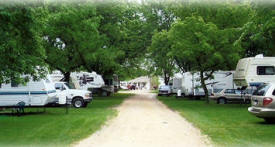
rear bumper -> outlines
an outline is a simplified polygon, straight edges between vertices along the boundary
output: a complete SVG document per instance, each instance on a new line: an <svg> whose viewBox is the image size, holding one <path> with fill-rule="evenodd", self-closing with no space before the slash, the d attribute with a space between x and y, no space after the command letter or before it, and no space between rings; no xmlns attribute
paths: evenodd
<svg viewBox="0 0 275 147"><path fill-rule="evenodd" d="M248 110L250 113L258 117L263 118L275 117L275 109L266 108L256 107L252 107L254 106L250 107L249 106Z"/></svg>
<svg viewBox="0 0 275 147"><path fill-rule="evenodd" d="M168 95L172 93L168 91L159 91L158 95L159 94L162 95Z"/></svg>

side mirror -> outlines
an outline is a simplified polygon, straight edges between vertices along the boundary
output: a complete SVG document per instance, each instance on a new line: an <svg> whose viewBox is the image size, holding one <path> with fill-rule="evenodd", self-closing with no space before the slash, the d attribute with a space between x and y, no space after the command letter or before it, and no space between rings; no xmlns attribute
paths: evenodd
<svg viewBox="0 0 275 147"><path fill-rule="evenodd" d="M61 88L61 91L67 90L66 89L63 85Z"/></svg>

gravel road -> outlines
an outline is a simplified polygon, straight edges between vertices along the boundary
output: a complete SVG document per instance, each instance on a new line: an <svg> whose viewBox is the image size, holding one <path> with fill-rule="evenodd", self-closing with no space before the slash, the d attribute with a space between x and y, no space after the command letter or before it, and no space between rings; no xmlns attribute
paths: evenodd
<svg viewBox="0 0 275 147"><path fill-rule="evenodd" d="M163 104L155 98L157 96L154 94L142 91L133 91L138 94L124 101L122 105L117 108L119 112L118 116L110 121L100 130L95 133L89 137L81 141L73 146L80 147L197 147L212 146L207 136L202 135L199 130L193 126L177 113L169 109Z"/></svg>

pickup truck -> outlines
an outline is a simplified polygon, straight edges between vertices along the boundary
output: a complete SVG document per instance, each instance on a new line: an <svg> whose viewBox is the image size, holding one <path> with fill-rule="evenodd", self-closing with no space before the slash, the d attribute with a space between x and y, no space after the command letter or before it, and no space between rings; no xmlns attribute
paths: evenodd
<svg viewBox="0 0 275 147"><path fill-rule="evenodd" d="M74 86L69 84L70 83L62 82L55 82L54 85L56 90L59 96L60 95L64 95L66 96L68 101L76 108L86 107L88 103L90 103L92 100L92 93L90 91L82 90L75 89Z"/></svg>

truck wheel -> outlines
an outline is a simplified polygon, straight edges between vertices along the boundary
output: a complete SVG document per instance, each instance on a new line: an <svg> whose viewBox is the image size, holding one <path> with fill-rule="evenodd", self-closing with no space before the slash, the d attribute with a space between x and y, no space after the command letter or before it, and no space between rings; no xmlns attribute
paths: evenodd
<svg viewBox="0 0 275 147"><path fill-rule="evenodd" d="M219 98L217 101L218 104L226 104L227 102L225 98Z"/></svg>
<svg viewBox="0 0 275 147"><path fill-rule="evenodd" d="M85 104L83 99L78 97L76 98L74 98L72 102L72 104L75 108L79 108L84 107Z"/></svg>
<svg viewBox="0 0 275 147"><path fill-rule="evenodd" d="M264 118L265 122L270 123L275 123L275 118Z"/></svg>

